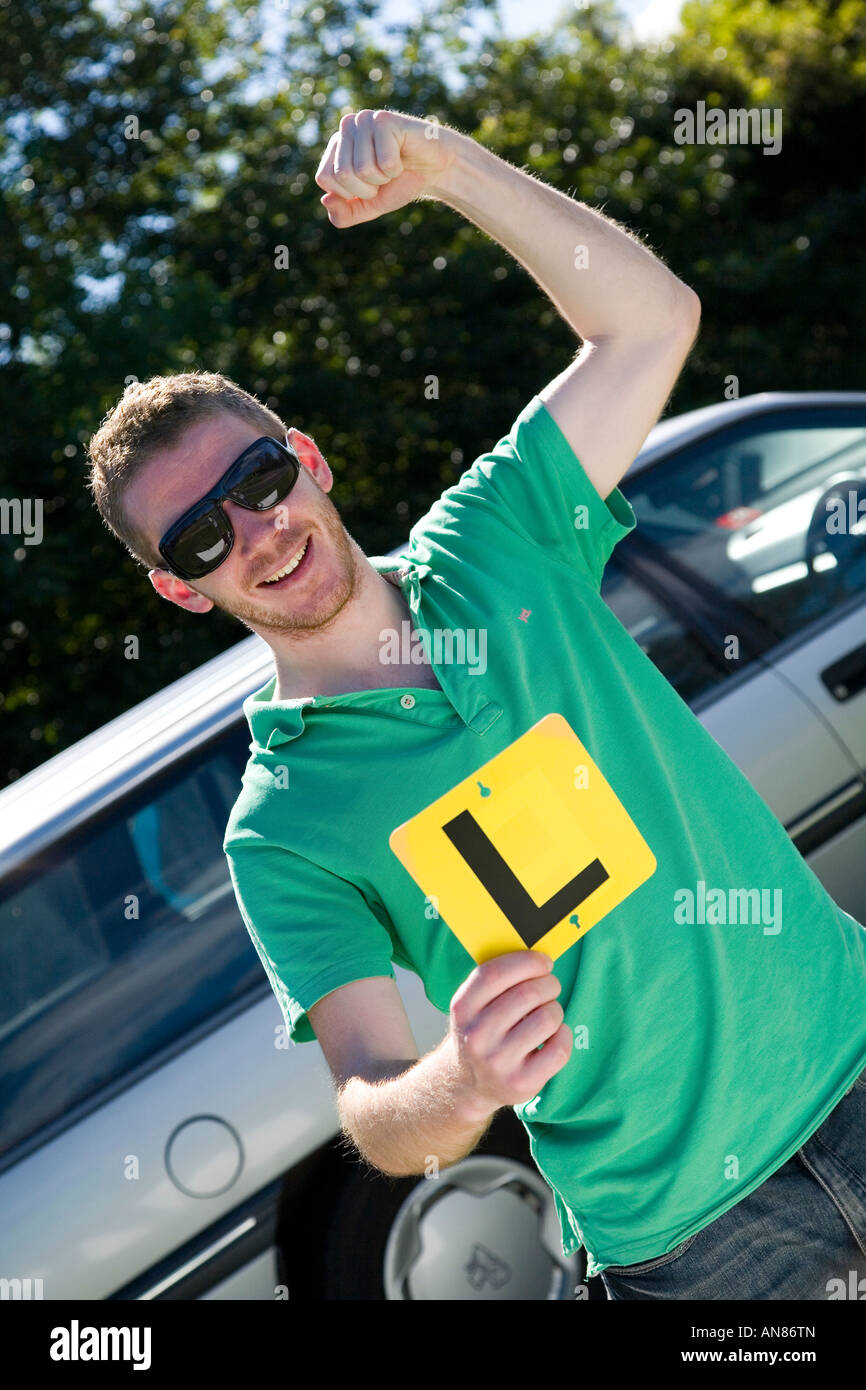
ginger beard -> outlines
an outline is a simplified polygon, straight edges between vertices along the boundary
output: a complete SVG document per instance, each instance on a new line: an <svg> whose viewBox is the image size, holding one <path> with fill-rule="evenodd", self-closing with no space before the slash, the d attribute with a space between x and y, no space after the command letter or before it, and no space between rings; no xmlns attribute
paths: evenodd
<svg viewBox="0 0 866 1390"><path fill-rule="evenodd" d="M298 583L297 594L291 589L257 601L239 597L226 600L199 588L217 607L256 632L315 633L327 626L360 591L361 581L356 554L336 508L324 491L316 483L320 496L318 514L298 534L299 544L303 544L304 534L311 536L313 548L311 571Z"/></svg>

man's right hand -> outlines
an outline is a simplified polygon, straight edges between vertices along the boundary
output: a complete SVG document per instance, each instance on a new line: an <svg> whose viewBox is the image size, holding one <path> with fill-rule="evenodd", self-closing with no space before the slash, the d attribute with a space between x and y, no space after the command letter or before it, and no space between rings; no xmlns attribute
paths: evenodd
<svg viewBox="0 0 866 1390"><path fill-rule="evenodd" d="M401 208L426 191L445 190L448 174L461 149L472 139L436 122L383 109L364 109L357 113L347 113L341 118L339 129L332 134L320 161L314 181L325 191L321 201L333 226L344 228L357 225Z"/></svg>
<svg viewBox="0 0 866 1390"><path fill-rule="evenodd" d="M556 997L562 988L549 957L535 950L521 950L498 956L476 967L455 993L450 1005L450 1026L447 1039L465 1095L462 1110L467 1118L483 1120L500 1108L520 1104L532 1099L546 1082L565 1065L573 1049L571 1028L563 1022L564 1012Z"/></svg>

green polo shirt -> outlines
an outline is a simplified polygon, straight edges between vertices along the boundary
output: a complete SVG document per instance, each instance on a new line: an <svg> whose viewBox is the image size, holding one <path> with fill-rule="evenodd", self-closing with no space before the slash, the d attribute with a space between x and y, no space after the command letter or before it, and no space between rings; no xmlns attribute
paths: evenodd
<svg viewBox="0 0 866 1390"><path fill-rule="evenodd" d="M635 526L635 512L617 487L602 501L543 402L535 396L492 451L481 455L414 526L402 556L369 559L405 593L415 630L427 630L440 690L395 688L276 702L273 679L243 705L252 733L251 754L226 833L225 848L239 907L296 1043L315 1039L306 1012L329 991L366 976L394 975L394 962L418 974L432 1003L443 1012L475 963L389 848L389 834L554 711L564 716L618 796L658 861L655 872L555 961L562 1007L577 1042L567 1063L531 1101L514 1107L528 1132L533 1158L554 1193L565 1254L586 1246L589 1274L658 1257L722 1214L768 1178L808 1139L866 1066L866 930L832 900L766 804L600 597L602 572L615 543ZM479 638L460 665L433 644L436 630L487 633L483 662Z"/></svg>

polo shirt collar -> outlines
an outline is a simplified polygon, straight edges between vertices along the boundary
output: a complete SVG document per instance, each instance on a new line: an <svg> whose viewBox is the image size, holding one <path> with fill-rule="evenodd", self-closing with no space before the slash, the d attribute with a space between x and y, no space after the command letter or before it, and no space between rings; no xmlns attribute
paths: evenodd
<svg viewBox="0 0 866 1390"><path fill-rule="evenodd" d="M243 710L258 749L269 749L293 739L303 732L305 712L309 707L348 706L362 709L365 705L381 707L384 697L397 691L370 690L331 696L311 696L279 701L273 699L276 682L276 672L267 683L243 702ZM476 733L483 733L502 712L501 707L491 702L484 691L484 676L471 678L461 666L454 665L436 669L442 691L420 689L414 692L415 699L412 707L401 711L408 719L437 723L453 719L452 710ZM394 556L367 556L369 563L381 574L393 577L406 598L416 627L425 626L419 617L420 586L432 573L430 565L402 555ZM432 722L430 715L434 707L438 714ZM443 693L448 707L443 708Z"/></svg>

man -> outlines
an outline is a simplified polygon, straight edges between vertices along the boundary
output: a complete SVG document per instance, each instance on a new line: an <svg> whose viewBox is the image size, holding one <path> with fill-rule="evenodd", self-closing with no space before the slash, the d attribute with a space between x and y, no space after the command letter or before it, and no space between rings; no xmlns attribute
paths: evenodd
<svg viewBox="0 0 866 1390"><path fill-rule="evenodd" d="M314 442L221 377L192 373L131 387L91 442L93 491L105 520L145 564L159 594L196 614L222 607L264 637L274 652L274 678L244 704L254 743L224 842L239 906L296 1042L319 1040L336 1080L342 1125L361 1153L385 1174L420 1174L432 1153L444 1167L473 1150L499 1107L513 1106L528 1130L535 1160L553 1190L566 1253L582 1246L611 1298L827 1298L831 1282L866 1264L866 931L831 900L768 807L610 611L599 594L605 562L636 517L617 485L664 407L698 330L697 296L617 224L506 163L460 132L392 112L366 110L342 118L316 174L331 223L346 229L423 197L444 201L497 240L533 275L584 345L575 359L532 399L491 453L482 455L413 528L401 558L365 557L327 499L333 476ZM478 965L389 847L390 834L555 713L568 722L656 859L655 871L554 961L539 949L514 949ZM774 927L683 923L676 896L696 884L782 893L783 920ZM416 971L451 1025L439 1046L420 1059L394 980L393 962ZM469 631L487 635L484 665L416 660L389 640L409 627L414 637ZM539 835L535 807L520 807L518 834Z"/></svg>

